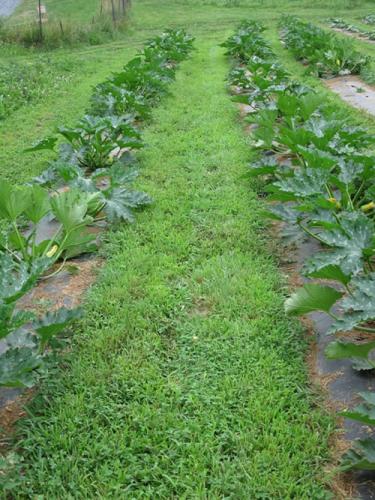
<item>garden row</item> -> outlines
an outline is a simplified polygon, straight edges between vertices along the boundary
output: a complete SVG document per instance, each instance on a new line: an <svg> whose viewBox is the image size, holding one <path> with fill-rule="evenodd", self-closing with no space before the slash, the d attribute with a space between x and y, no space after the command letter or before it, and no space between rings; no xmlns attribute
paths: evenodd
<svg viewBox="0 0 375 500"><path fill-rule="evenodd" d="M329 77L337 75L360 74L368 65L370 61L368 57L356 51L351 40L346 40L339 38L333 33L328 32L317 26L309 22L305 22L295 16L283 16L280 23L282 40L285 45L293 54L296 59L310 65L309 67L310 71L320 77Z"/></svg>
<svg viewBox="0 0 375 500"><path fill-rule="evenodd" d="M81 316L82 310L62 308L42 315L27 311L21 302L26 294L42 280L47 280L64 269L76 271L76 267L66 264L74 257L95 252L100 244L100 234L107 226L134 221L133 210L149 204L151 200L147 194L132 189L131 184L138 175L135 151L143 147L139 125L150 116L151 110L168 91L168 86L173 80L178 63L187 57L192 48L193 39L182 30L169 30L145 43L144 49L119 72L113 75L94 89L88 113L72 128L60 127L55 136L44 139L27 151L56 150L55 158L41 175L28 185L14 186L5 181L0 181L0 221L2 229L0 246L0 386L21 387L32 386L41 375L45 374L56 348L62 345L56 337L70 322Z"/></svg>
<svg viewBox="0 0 375 500"><path fill-rule="evenodd" d="M370 40L375 40L375 29L369 30L365 30L360 27L347 22L341 18L331 18L329 21L331 27L335 29L343 30L360 36L361 37L366 38Z"/></svg>
<svg viewBox="0 0 375 500"><path fill-rule="evenodd" d="M375 16L374 14L371 14L366 16L361 20L366 24L373 25L375 25Z"/></svg>
<svg viewBox="0 0 375 500"><path fill-rule="evenodd" d="M223 44L235 64L229 75L229 83L235 95L232 99L251 107L247 119L252 125L253 146L259 158L250 165L250 176L260 176L265 183L270 202L264 215L280 221L288 243L298 244L307 240L316 240L318 251L305 262L302 271L308 282L286 300L286 312L292 315L303 315L316 311L325 312L331 319L330 334L338 334L338 339L327 346L326 355L331 359L351 359L355 370L374 370L375 364L370 353L375 347L375 274L374 269L375 239L375 188L375 157L368 152L375 139L367 130L352 125L343 114L337 111L313 90L296 82L278 62L275 54L262 36L264 28L256 22L248 21L241 24L237 32ZM358 441L354 449L345 454L342 465L346 468L375 469L375 440L369 438ZM365 402L353 410L341 413L346 417L375 426L375 393L362 393ZM297 55L297 35L304 24L297 23L296 29L291 27L292 18L283 19L284 35ZM358 56L351 57L348 53L348 59L339 63L340 71L359 69ZM320 60L308 47L303 36L301 53L311 61ZM329 59L323 71L332 70ZM353 342L353 333L356 340L361 335L361 342Z"/></svg>

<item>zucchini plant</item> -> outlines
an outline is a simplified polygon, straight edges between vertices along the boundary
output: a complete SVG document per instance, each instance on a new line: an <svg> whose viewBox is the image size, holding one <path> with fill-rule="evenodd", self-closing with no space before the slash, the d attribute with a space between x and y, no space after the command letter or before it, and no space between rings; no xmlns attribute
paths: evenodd
<svg viewBox="0 0 375 500"><path fill-rule="evenodd" d="M367 66L370 60L369 57L362 54L356 51L351 40L339 39L335 34L328 32L309 22L304 22L297 17L288 15L283 17L280 22L281 32L281 37L285 45L293 54L298 60L302 60L310 64L310 70L319 76L326 77L337 75L358 74Z"/></svg>
<svg viewBox="0 0 375 500"><path fill-rule="evenodd" d="M155 53L164 56L168 63L173 64L179 63L185 59L193 48L193 43L194 39L191 35L187 34L185 30L181 29L166 29L163 33L145 42L145 49L141 52L145 57L147 59L150 53Z"/></svg>
<svg viewBox="0 0 375 500"><path fill-rule="evenodd" d="M375 30L365 30L355 25L348 23L344 20L340 18L331 18L329 21L330 27L346 31L350 33L357 34L361 36L370 40L375 40Z"/></svg>
<svg viewBox="0 0 375 500"><path fill-rule="evenodd" d="M369 14L371 15L368 15L363 18L363 22L366 24L375 25L375 15L373 14Z"/></svg>
<svg viewBox="0 0 375 500"><path fill-rule="evenodd" d="M47 191L38 185L15 187L4 181L0 185L0 218L6 223L6 228L3 232L0 242L0 252L9 255L19 265L24 264L30 269L36 260L48 258L51 265L58 260L63 260L62 268L66 260L81 254L91 252L96 249L95 234L90 233L89 227L94 221L95 215L100 211L101 205L100 198L97 193L86 193L76 189L58 193L54 196L50 197ZM45 222L55 220L52 234L45 234Z"/></svg>
<svg viewBox="0 0 375 500"><path fill-rule="evenodd" d="M96 212L100 220L104 219L110 223L115 223L123 221L130 222L134 222L134 217L133 210L146 206L152 203L152 198L143 192L132 189L132 184L139 174L138 170L134 166L134 161L132 157L129 158L129 166L125 161L125 157L123 157L121 162L114 163L108 168L99 169L87 176L84 170L78 164L56 162L52 164L49 170L42 176L35 179L39 184L47 188L56 190L64 186L68 186L72 189L79 190L87 194L88 197L94 199L96 203Z"/></svg>
<svg viewBox="0 0 375 500"><path fill-rule="evenodd" d="M104 85L108 83L120 88L133 92L137 95L141 96L152 106L156 105L162 97L168 94L168 87L174 81L175 68L170 66L164 56L158 56L154 54L152 58L150 57L147 59L139 55L127 63L123 70L111 76ZM103 83L99 87L100 90Z"/></svg>
<svg viewBox="0 0 375 500"><path fill-rule="evenodd" d="M100 168L105 168L111 166L115 161L120 160L125 151L132 149L138 149L143 147L140 137L140 134L129 121L129 120L121 116L108 116L102 117L86 115L79 122L77 126L72 128L62 127L58 127L58 133L68 142L60 149L64 160L69 159L70 162L76 162L81 166L89 171L93 171ZM36 144L25 151L30 152L42 149L54 149L58 140L57 137L51 137Z"/></svg>
<svg viewBox="0 0 375 500"><path fill-rule="evenodd" d="M44 257L35 259L30 267L24 262L16 264L12 257L6 254L0 254L0 338L3 342L2 351L0 355L0 386L15 387L31 387L46 368L48 359L51 353L51 349L59 345L54 340L70 323L80 317L83 312L79 309L70 310L63 308L41 316L21 309L17 306L19 301L35 284L41 276L50 266L50 260Z"/></svg>
<svg viewBox="0 0 375 500"><path fill-rule="evenodd" d="M113 75L106 81L98 85L94 91L90 112L103 116L110 115L127 116L137 121L149 118L152 106L156 104L162 97L168 93L168 85L173 81L176 65L186 58L191 50L194 38L181 29L167 29L162 34L147 41L143 50L134 58L126 64L123 70Z"/></svg>
<svg viewBox="0 0 375 500"><path fill-rule="evenodd" d="M289 79L288 74L279 64L254 56L245 66L239 67L235 67L229 76L229 84L246 90L246 92L234 97L233 100L257 107L273 100L274 94L278 93L282 95L289 92L289 86L294 84Z"/></svg>
<svg viewBox="0 0 375 500"><path fill-rule="evenodd" d="M251 23L243 23L236 34L227 41L235 66L229 77L229 84L237 86L235 100L253 105L253 111L246 119L255 126L252 130L253 144L259 151L259 158L250 165L249 176L260 176L266 185L265 190L272 202L264 212L266 216L283 221L288 242L296 243L303 239L315 239L321 248L305 262L302 271L309 281L288 298L285 305L287 313L298 316L317 311L327 314L331 319L330 334L354 332L356 341L338 339L328 345L325 355L330 359L351 359L355 370L375 370L375 363L372 353L375 349L375 285L375 159L369 152L374 145L374 137L365 129L353 126L348 119L324 102L315 91L290 80L289 75L278 66L275 54L261 54L248 43L245 37L241 46L241 38L245 24L251 26L252 31L260 35L262 28ZM284 37L299 57L304 57L310 61L319 60L319 51L328 46L335 47L337 41L321 30L291 17L283 19ZM374 439L358 443L356 448L343 457L344 468L375 468ZM373 394L366 394L366 408L345 413L345 417L360 420L367 411L367 419L373 408ZM354 69L356 57L349 51L345 64L337 60L337 67ZM326 74L335 72L328 62L322 71Z"/></svg>
<svg viewBox="0 0 375 500"><path fill-rule="evenodd" d="M230 37L223 43L220 45L226 48L226 54L237 59L242 63L247 62L249 52L254 56L264 57L268 57L272 55L272 52L269 45L261 35L265 28L260 24L254 21L243 21L234 35Z"/></svg>
<svg viewBox="0 0 375 500"><path fill-rule="evenodd" d="M97 86L94 94L92 95L90 113L99 116L124 116L135 122L149 119L151 111L151 107L143 95L139 94L132 90L128 90L125 86L117 86L110 82L106 82Z"/></svg>

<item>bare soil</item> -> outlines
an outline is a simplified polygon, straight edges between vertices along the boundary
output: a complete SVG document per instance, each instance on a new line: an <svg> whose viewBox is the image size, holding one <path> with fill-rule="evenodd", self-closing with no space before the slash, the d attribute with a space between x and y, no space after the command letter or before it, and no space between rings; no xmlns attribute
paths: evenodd
<svg viewBox="0 0 375 500"><path fill-rule="evenodd" d="M371 115L375 116L375 88L362 81L359 77L351 75L333 78L324 81L325 85L341 97L346 102L355 107L365 111Z"/></svg>

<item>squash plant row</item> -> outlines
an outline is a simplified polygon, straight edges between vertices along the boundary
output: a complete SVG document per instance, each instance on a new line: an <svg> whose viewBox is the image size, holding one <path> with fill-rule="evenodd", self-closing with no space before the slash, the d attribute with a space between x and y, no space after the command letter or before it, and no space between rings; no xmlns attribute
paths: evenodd
<svg viewBox="0 0 375 500"><path fill-rule="evenodd" d="M365 30L355 25L348 23L344 20L341 18L331 18L329 21L331 27L347 31L351 33L357 34L361 36L370 40L375 40L375 30Z"/></svg>
<svg viewBox="0 0 375 500"><path fill-rule="evenodd" d="M351 124L346 117L331 106L318 93L294 80L278 62L276 56L262 36L263 27L256 22L246 21L241 24L238 31L223 44L235 63L229 75L229 83L235 94L233 100L251 106L252 110L245 119L252 124L253 147L258 151L257 159L250 165L249 176L261 176L265 183L270 202L265 215L282 222L284 236L287 242L297 244L304 240L316 240L319 251L305 261L302 271L308 282L287 299L285 306L290 315L303 315L316 311L324 312L332 319L328 334L349 335L349 339L330 342L325 353L331 359L351 359L355 370L374 370L375 363L370 354L375 347L375 222L375 157L368 151L374 146L375 138L365 129ZM343 457L343 468L375 469L375 441L369 438L358 441L355 447ZM375 426L375 393L363 393L364 403L353 410L341 413L346 417ZM356 339L362 337L360 342L350 341L352 331Z"/></svg>
<svg viewBox="0 0 375 500"><path fill-rule="evenodd" d="M296 59L304 62L310 64L310 71L316 74L320 77L328 77L337 75L358 74L368 65L370 58L362 54L355 50L352 41L339 38L333 33L326 31L319 27L309 22L305 22L295 16L288 15L283 17L280 22L281 34L282 41L285 45L293 54Z"/></svg>
<svg viewBox="0 0 375 500"><path fill-rule="evenodd" d="M374 14L371 14L366 16L361 20L366 24L373 25L375 25L375 16Z"/></svg>
<svg viewBox="0 0 375 500"><path fill-rule="evenodd" d="M0 337L2 341L0 359L0 386L31 387L41 375L45 375L55 347L62 343L55 336L82 313L80 309L69 310L64 308L39 316L22 309L20 301L39 281L48 279L62 270L71 258L96 251L98 244L98 231L107 225L134 221L133 210L150 203L151 199L147 194L133 189L131 185L138 174L135 151L143 147L139 125L150 116L150 111L168 91L168 86L173 80L178 63L187 57L192 48L193 38L181 30L168 30L146 42L142 51L119 72L113 75L94 89L88 112L74 127L60 127L54 136L43 139L26 151L51 149L56 152L55 157L46 170L30 184L16 187L5 181L0 181L0 219L3 229L0 241Z"/></svg>

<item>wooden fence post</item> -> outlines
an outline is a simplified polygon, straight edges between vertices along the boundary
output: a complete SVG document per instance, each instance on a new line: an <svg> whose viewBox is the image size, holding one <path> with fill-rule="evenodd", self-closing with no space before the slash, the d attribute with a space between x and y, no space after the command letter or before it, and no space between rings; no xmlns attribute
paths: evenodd
<svg viewBox="0 0 375 500"><path fill-rule="evenodd" d="M42 13L41 4L41 0L38 0L38 11L39 25L40 39L42 42L43 38L43 34L42 21Z"/></svg>
<svg viewBox="0 0 375 500"><path fill-rule="evenodd" d="M116 16L115 9L114 0L111 0L112 16L113 23L115 26L116 22Z"/></svg>

